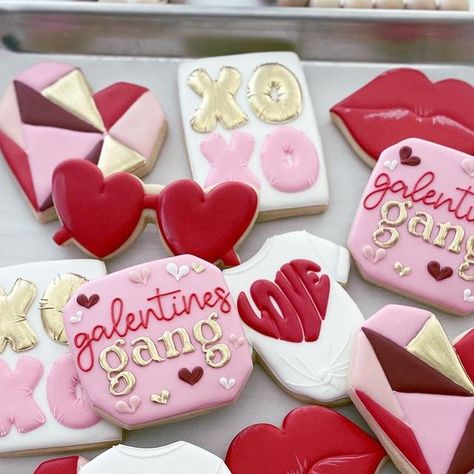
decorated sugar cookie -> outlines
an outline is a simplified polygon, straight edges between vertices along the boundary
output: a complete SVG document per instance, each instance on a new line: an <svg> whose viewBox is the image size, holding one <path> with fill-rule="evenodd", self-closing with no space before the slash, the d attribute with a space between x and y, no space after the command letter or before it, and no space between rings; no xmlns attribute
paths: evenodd
<svg viewBox="0 0 474 474"><path fill-rule="evenodd" d="M233 402L243 389L252 369L251 354L243 333L236 308L221 272L218 268L194 256L184 255L131 267L90 283L81 288L65 309L64 320L79 377L94 408L106 418L128 429L135 429L201 413ZM83 302L89 302L84 309Z"/></svg>
<svg viewBox="0 0 474 474"><path fill-rule="evenodd" d="M349 248L363 276L368 280L381 286L430 304L455 314L468 314L474 311L474 272L471 268L474 264L474 234L472 230L474 197L474 158L457 151L419 139L408 139L389 148L381 155L362 197L348 241Z"/></svg>
<svg viewBox="0 0 474 474"><path fill-rule="evenodd" d="M273 425L263 423L250 426L239 433L230 444L226 458L226 463L233 474L260 474L264 473L279 474L297 473L306 474L330 473L335 472L339 474L375 474L385 461L385 452L379 443L346 418L336 412L323 407L305 406L293 410L284 418L281 429Z"/></svg>
<svg viewBox="0 0 474 474"><path fill-rule="evenodd" d="M295 397L309 403L333 404L342 402L347 398L346 385L353 335L363 321L363 317L355 303L339 284L347 281L350 263L347 250L331 242L301 231L274 236L267 240L261 250L251 259L239 266L224 272L226 280L236 301L240 316L244 324L246 336L263 365L283 388Z"/></svg>
<svg viewBox="0 0 474 474"><path fill-rule="evenodd" d="M394 144L407 138L416 137L450 147L472 155L474 151L474 123L471 112L474 102L474 88L466 82L455 79L447 79L433 83L423 72L413 69L401 68L387 71L382 74L331 108L331 117L355 151L368 165L374 166L384 150Z"/></svg>
<svg viewBox="0 0 474 474"><path fill-rule="evenodd" d="M141 177L151 171L166 135L167 123L160 106L153 93L146 88L135 84L118 82L94 94L80 69L68 64L47 62L36 65L17 76L9 86L0 102L0 148L6 160L37 218L42 221L52 220L55 216L51 195L51 180L55 167L66 159L78 158L96 163L106 175L114 171L127 171Z"/></svg>
<svg viewBox="0 0 474 474"><path fill-rule="evenodd" d="M102 474L106 473L123 474L139 473L144 474L182 474L187 471L196 474L232 474L220 458L201 448L186 442L179 441L166 446L155 448L139 448L122 445L115 446L89 462L80 469L80 474ZM59 459L42 464L34 474L76 474L77 470L58 471L54 470L66 461Z"/></svg>
<svg viewBox="0 0 474 474"><path fill-rule="evenodd" d="M204 190L194 181L185 179L176 181L165 186L145 185L136 177L124 172L117 172L106 178L96 165L82 160L68 160L56 168L53 179L53 199L62 225L53 238L60 245L74 243L93 256L104 259L120 253L142 232L148 222L156 223L163 241L170 252L176 255L191 253L210 262L230 266L239 264L240 260L235 250L254 224L258 208L258 196L254 188L244 183L236 182L222 183L210 189Z"/></svg>
<svg viewBox="0 0 474 474"><path fill-rule="evenodd" d="M35 470L34 474L79 474L80 470L87 462L87 460L79 456L72 456L68 457L49 460L44 462Z"/></svg>
<svg viewBox="0 0 474 474"><path fill-rule="evenodd" d="M469 331L458 338L452 345L436 317L428 311L406 306L388 305L367 320L357 336L352 360L349 385L350 395L356 406L374 431L401 472L412 474L465 474L474 469L474 456L472 448L474 433L474 387L472 379L474 372L473 354L474 332Z"/></svg>
<svg viewBox="0 0 474 474"><path fill-rule="evenodd" d="M92 260L66 260L62 261L41 262L10 267L0 268L0 455L31 454L45 452L59 452L76 448L95 447L110 444L121 439L121 430L100 418L89 403L83 391L75 370L72 356L68 348L62 317L64 306L75 291L88 281L105 275L105 267L101 262Z"/></svg>
<svg viewBox="0 0 474 474"><path fill-rule="evenodd" d="M193 177L199 184L206 187L229 181L241 181L258 189L260 194L260 219L269 219L324 211L328 203L328 185L322 147L307 85L299 59L294 53L280 52L276 53L261 53L209 58L185 62L179 68L179 90L183 123Z"/></svg>

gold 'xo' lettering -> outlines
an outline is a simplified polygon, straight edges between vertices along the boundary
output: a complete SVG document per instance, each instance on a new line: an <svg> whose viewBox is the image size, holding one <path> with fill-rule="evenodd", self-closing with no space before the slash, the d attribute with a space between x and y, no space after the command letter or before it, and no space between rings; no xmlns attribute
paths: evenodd
<svg viewBox="0 0 474 474"><path fill-rule="evenodd" d="M385 249L394 247L398 242L400 238L400 235L396 227L402 224L407 220L408 214L408 209L412 207L413 205L411 201L406 201L402 202L396 201L387 201L382 205L380 213L382 219L378 222L378 226L373 235L373 240L376 245ZM392 220L389 215L392 209L397 209L398 215ZM386 234L388 233L388 238L383 241L379 239Z"/></svg>
<svg viewBox="0 0 474 474"><path fill-rule="evenodd" d="M253 74L249 82L247 96L250 105L257 117L267 123L276 124L284 123L292 120L296 118L301 114L302 108L302 94L299 82L293 73L283 65L272 63L259 66Z"/></svg>
<svg viewBox="0 0 474 474"><path fill-rule="evenodd" d="M27 350L33 348L38 344L38 340L34 332L27 321L27 313L36 295L36 286L32 283L19 277L16 281L9 295L0 287L0 354L4 351L7 343L10 343L14 351L18 352Z"/></svg>
<svg viewBox="0 0 474 474"><path fill-rule="evenodd" d="M100 366L107 372L107 376L110 382L109 387L110 393L115 396L120 396L129 394L134 388L136 383L136 379L133 373L124 370L127 366L129 359L127 353L119 346L124 346L126 343L124 339L117 339L114 344L103 349L99 357ZM118 364L116 367L112 367L109 363L108 356L114 354L118 359ZM122 385L122 389L118 388Z"/></svg>
<svg viewBox="0 0 474 474"><path fill-rule="evenodd" d="M469 238L466 244L466 254L463 263L459 266L458 271L458 275L462 278L467 281L474 281L474 274L469 274L467 273L474 264L474 235L469 237Z"/></svg>
<svg viewBox="0 0 474 474"><path fill-rule="evenodd" d="M75 274L62 274L55 278L50 284L46 290L40 302L40 308L42 321L46 332L51 339L60 343L67 344L67 338L64 327L63 316L63 311L64 307L71 297L77 290L81 286L88 281L86 278Z"/></svg>
<svg viewBox="0 0 474 474"><path fill-rule="evenodd" d="M202 345L202 350L205 354L206 364L214 368L220 368L225 366L231 359L231 352L228 346L224 344L213 344L222 338L223 333L219 324L213 320L218 318L218 314L214 312L209 315L208 319L196 323L193 329L194 336L198 342ZM204 333L204 327L208 327L212 333L212 338L207 338ZM220 357L216 357L216 353L220 353Z"/></svg>
<svg viewBox="0 0 474 474"><path fill-rule="evenodd" d="M230 67L224 67L220 70L218 80L213 80L204 69L198 69L192 72L187 79L187 83L194 92L203 99L201 104L191 119L190 123L192 128L197 132L204 133L212 131L216 126L218 120L225 129L233 129L241 126L248 122L248 118L238 105L235 99L235 95L240 87L241 75L237 69Z"/></svg>

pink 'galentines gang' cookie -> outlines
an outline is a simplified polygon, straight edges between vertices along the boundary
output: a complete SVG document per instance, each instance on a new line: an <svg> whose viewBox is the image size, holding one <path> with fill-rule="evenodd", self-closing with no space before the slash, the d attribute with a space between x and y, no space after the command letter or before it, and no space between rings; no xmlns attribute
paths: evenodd
<svg viewBox="0 0 474 474"><path fill-rule="evenodd" d="M121 429L101 419L93 409L84 393L76 372L72 356L68 347L62 316L64 306L75 291L89 281L103 276L107 273L102 262L95 260L64 260L33 263L9 267L0 268L0 455L28 455L45 452L54 453L74 449L107 446L121 439Z"/></svg>
<svg viewBox="0 0 474 474"><path fill-rule="evenodd" d="M106 175L114 171L126 171L142 177L151 170L157 158L167 131L167 122L159 104L151 90L132 83L118 82L94 94L80 69L67 64L47 62L36 65L17 76L9 86L0 102L0 148L6 160L37 218L44 222L55 217L51 194L51 180L55 167L66 159L79 158L96 163Z"/></svg>
<svg viewBox="0 0 474 474"><path fill-rule="evenodd" d="M419 139L407 139L387 149L380 157L362 197L349 237L348 246L363 276L368 280L381 286L430 304L455 314L465 315L474 311L474 268L474 228L474 158L461 152Z"/></svg>
<svg viewBox="0 0 474 474"><path fill-rule="evenodd" d="M448 79L433 83L422 71L408 68L400 68L385 72L331 108L331 117L355 151L369 166L374 166L383 150L404 139L415 137L441 144L474 155L474 122L471 111L474 106L474 88L466 82L455 79Z"/></svg>
<svg viewBox="0 0 474 474"><path fill-rule="evenodd" d="M243 332L236 308L221 272L218 268L203 260L190 255L182 256L151 262L126 269L90 283L81 288L65 309L64 317L66 329L79 377L93 406L101 415L128 429L134 429L193 415L233 402L241 392L252 369L250 350L243 336Z"/></svg>
<svg viewBox="0 0 474 474"><path fill-rule="evenodd" d="M262 364L283 388L296 398L309 403L333 404L347 401L347 377L353 337L364 320L359 308L339 283L347 283L350 266L350 259L347 249L303 231L298 231L274 236L267 240L258 253L241 265L225 271L224 275L236 302L247 338Z"/></svg>
<svg viewBox="0 0 474 474"><path fill-rule="evenodd" d="M292 52L266 52L205 58L183 62L180 66L178 79L182 120L193 177L201 186L212 186L223 182L240 181L259 189L260 199L260 220L320 212L327 208L329 196L327 178L322 146L307 84L302 66L298 57Z"/></svg>
<svg viewBox="0 0 474 474"><path fill-rule="evenodd" d="M74 243L93 256L104 259L117 254L128 246L142 231L147 223L156 223L165 246L173 255L191 253L210 262L230 266L238 265L240 261L235 250L253 225L258 209L258 196L256 191L246 183L234 182L223 183L205 191L194 181L185 179L176 181L165 186L145 185L136 177L124 172L117 172L106 178L96 165L82 160L69 160L56 167L53 179L53 191L54 203L63 227L56 232L54 239L58 245Z"/></svg>
<svg viewBox="0 0 474 474"><path fill-rule="evenodd" d="M307 474L331 473L346 474L375 474L385 461L385 452L379 443L346 418L334 411L321 407L306 407L296 408L288 414L283 421L281 429L271 424L258 424L250 426L239 433L232 442L227 452L226 463L233 474L286 474L290 473Z"/></svg>
<svg viewBox="0 0 474 474"><path fill-rule="evenodd" d="M401 472L409 474L466 474L474 468L474 452L472 448L474 437L474 359L473 355L474 331L468 331L458 338L452 345L436 317L428 311L406 306L390 305L383 308L367 320L358 335L355 343L349 380L349 392L354 403L376 434Z"/></svg>

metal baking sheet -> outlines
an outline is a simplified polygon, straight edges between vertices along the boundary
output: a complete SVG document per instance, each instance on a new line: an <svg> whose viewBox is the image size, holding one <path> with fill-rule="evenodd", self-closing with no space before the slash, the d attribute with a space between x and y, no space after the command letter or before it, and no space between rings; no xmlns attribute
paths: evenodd
<svg viewBox="0 0 474 474"><path fill-rule="evenodd" d="M370 173L369 168L358 159L330 121L328 111L331 106L387 68L409 63L425 71L433 80L454 77L474 82L474 66L464 65L473 61L474 19L473 14L413 14L409 16L348 13L342 15L324 12L303 17L299 12L282 14L246 13L241 18L220 8L205 14L175 6L165 14L165 7L133 9L94 5L101 14L95 16L90 5L68 5L20 4L5 2L0 4L0 31L6 47L0 51L0 89L4 90L11 78L24 69L40 61L51 60L67 61L81 67L96 90L118 80L139 82L155 92L169 120L169 134L155 169L144 181L151 183L167 183L177 178L190 176L179 113L176 74L181 57L261 50L292 49L304 59L304 67L320 128L328 168L330 187L330 207L324 214L257 224L239 250L244 261L251 257L269 236L291 230L304 229L344 245L358 201ZM183 439L201 446L222 457L234 435L249 424L260 422L280 423L285 414L300 404L282 392L257 365L247 387L238 403L208 415L183 422L127 433L123 442L132 446L155 447ZM10 265L41 260L83 257L77 248L58 248L50 239L58 223L40 225L34 220L4 162L0 159L0 265ZM387 303L416 304L407 299L366 283L353 267L347 288L367 318ZM106 263L110 272L132 265L166 256L155 229L150 225L126 252ZM0 459L0 474L31 474L43 457ZM440 318L452 338L474 324L474 318L450 316L437 311ZM351 405L337 409L366 429L365 424ZM385 474L397 472L390 463L381 470ZM98 451L85 453L91 459Z"/></svg>

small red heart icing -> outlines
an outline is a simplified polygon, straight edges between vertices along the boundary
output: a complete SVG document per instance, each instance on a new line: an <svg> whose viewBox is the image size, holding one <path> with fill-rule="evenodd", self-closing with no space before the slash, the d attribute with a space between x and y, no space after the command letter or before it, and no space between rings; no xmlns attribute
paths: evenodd
<svg viewBox="0 0 474 474"><path fill-rule="evenodd" d="M227 182L218 185L206 193L198 184L191 180L180 180L166 186L159 195L157 214L159 227L164 241L174 255L189 253L213 263L221 261L227 266L239 265L240 261L234 249L253 223L256 216L258 205L258 197L256 191L251 187L241 182Z"/></svg>
<svg viewBox="0 0 474 474"><path fill-rule="evenodd" d="M84 294L79 294L76 300L79 305L89 309L95 305L96 304L97 304L100 299L99 295L98 294L94 294L89 297L88 297Z"/></svg>
<svg viewBox="0 0 474 474"><path fill-rule="evenodd" d="M453 270L450 266L441 267L440 263L436 261L430 261L427 266L427 269L430 274L435 280L440 281L450 278L453 274Z"/></svg>
<svg viewBox="0 0 474 474"><path fill-rule="evenodd" d="M53 197L57 212L63 226L53 237L59 245L72 238L82 247L91 254L99 258L104 258L114 253L131 237L135 230L142 213L144 196L143 186L137 178L127 173L116 173L105 179L98 167L92 163L81 160L68 160L57 167L53 176Z"/></svg>
<svg viewBox="0 0 474 474"><path fill-rule="evenodd" d="M293 410L285 417L281 428L268 424L256 424L245 429L234 438L227 453L226 462L232 474L287 474L291 473L312 474L333 474L374 474L383 461L386 454L381 445L353 423L338 413L322 407L307 406Z"/></svg>
<svg viewBox="0 0 474 474"><path fill-rule="evenodd" d="M178 373L178 377L182 380L190 385L194 385L201 380L202 377L204 373L203 367L197 366L190 371L189 369L185 368L180 369Z"/></svg>

